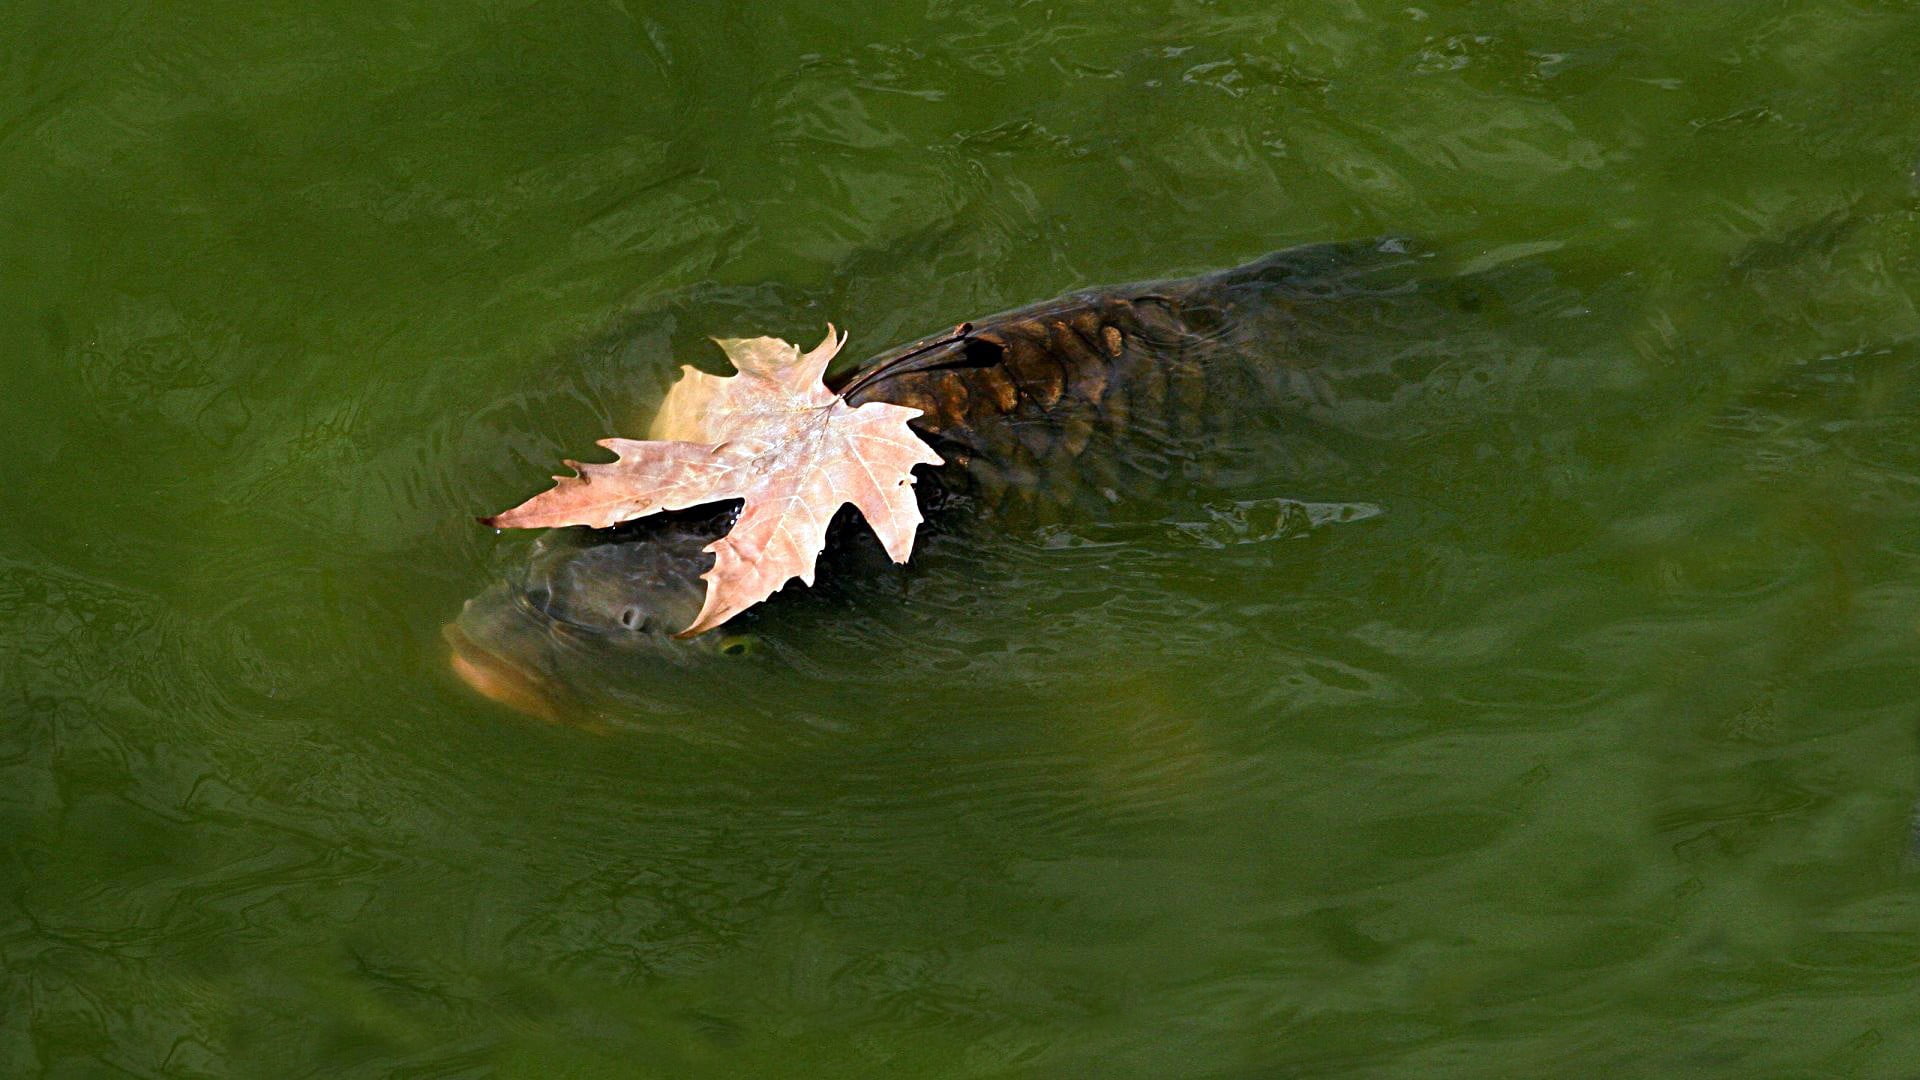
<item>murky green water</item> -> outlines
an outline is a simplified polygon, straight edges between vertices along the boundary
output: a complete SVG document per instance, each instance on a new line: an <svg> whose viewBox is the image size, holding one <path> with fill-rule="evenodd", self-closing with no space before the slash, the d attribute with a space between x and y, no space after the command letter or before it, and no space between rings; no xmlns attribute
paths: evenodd
<svg viewBox="0 0 1920 1080"><path fill-rule="evenodd" d="M890 4L46 4L0 3L0 327L0 1073L10 1076L1901 1076L1920 1061L1920 882L1909 833L1920 776L1920 201L1920 15L1898 2ZM1270 470L1164 506L1151 521L929 538L906 578L801 600L767 617L774 648L725 669L627 677L597 731L537 724L478 700L448 676L439 626L526 550L471 523L538 488L559 458L630 430L706 335L853 328L853 354L1071 287L1221 267L1292 243L1405 234L1495 283L1474 312L1378 329L1377 377L1282 445ZM1361 508L1314 529L1272 510L1288 499Z"/></svg>

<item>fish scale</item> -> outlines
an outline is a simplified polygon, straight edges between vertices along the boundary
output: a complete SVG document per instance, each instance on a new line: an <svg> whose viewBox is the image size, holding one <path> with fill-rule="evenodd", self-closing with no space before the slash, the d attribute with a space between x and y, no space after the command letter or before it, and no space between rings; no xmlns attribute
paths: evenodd
<svg viewBox="0 0 1920 1080"><path fill-rule="evenodd" d="M1257 298L1267 326L1284 283L1261 289L1256 276L1280 255L1241 268L1196 278L1081 292L992 317L884 353L834 381L853 405L882 401L921 409L913 424L948 460L936 476L945 487L965 490L989 509L1006 509L1015 504L1068 504L1084 497L1150 485L1164 476L1127 478L1115 456L1122 445L1161 451L1173 459L1192 452L1194 442L1220 433L1262 393L1255 354L1271 354L1277 343L1235 320Z"/></svg>

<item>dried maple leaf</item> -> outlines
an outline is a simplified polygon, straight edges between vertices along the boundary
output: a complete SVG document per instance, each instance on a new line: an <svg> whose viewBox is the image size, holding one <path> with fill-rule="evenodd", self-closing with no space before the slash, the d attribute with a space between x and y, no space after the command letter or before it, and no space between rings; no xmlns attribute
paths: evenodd
<svg viewBox="0 0 1920 1080"><path fill-rule="evenodd" d="M875 402L852 408L821 381L827 366L846 339L829 326L826 340L803 356L796 345L771 337L717 340L739 374L729 377L712 376L687 367L662 404L647 441L612 438L599 442L619 459L605 464L566 463L578 475L555 478L556 486L483 523L497 527L530 528L578 525L600 528L652 513L735 499L744 501L731 532L705 548L716 555L702 609L682 638L709 630L771 595L794 576L810 586L829 521L842 505L852 503L861 511L893 561L906 562L921 515L913 490L912 467L942 461L906 424L920 409Z"/></svg>

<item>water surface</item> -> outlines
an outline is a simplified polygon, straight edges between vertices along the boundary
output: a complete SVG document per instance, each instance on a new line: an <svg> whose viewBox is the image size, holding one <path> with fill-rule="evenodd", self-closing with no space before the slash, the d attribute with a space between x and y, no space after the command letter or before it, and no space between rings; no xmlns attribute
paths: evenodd
<svg viewBox="0 0 1920 1080"><path fill-rule="evenodd" d="M1894 1076L1920 1057L1920 890L1910 833L1920 781L1920 314L1915 302L1920 20L1904 3L1234 3L1080 5L190 4L6 4L0 63L0 807L0 1073L57 1076L1542 1076ZM1383 373L1328 402L1322 425L1279 430L1273 462L1139 519L927 537L909 573L774 604L764 651L728 667L619 680L593 728L538 724L477 699L448 675L440 625L527 549L471 523L535 491L559 460L640 423L680 363L713 355L705 336L852 329L851 355L1074 287L1223 267L1293 243L1401 234L1491 283L1445 319L1389 321L1345 355Z"/></svg>

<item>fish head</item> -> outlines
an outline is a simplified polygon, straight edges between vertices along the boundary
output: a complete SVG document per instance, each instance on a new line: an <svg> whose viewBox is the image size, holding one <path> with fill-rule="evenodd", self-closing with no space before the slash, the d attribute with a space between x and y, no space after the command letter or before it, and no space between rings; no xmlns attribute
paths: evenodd
<svg viewBox="0 0 1920 1080"><path fill-rule="evenodd" d="M552 529L535 542L526 561L514 572L466 603L458 617L444 629L455 674L482 695L531 715L557 719L611 669L630 670L638 665L688 665L752 652L753 638L724 628L684 640L675 636L693 622L704 601L706 583L701 577L712 565L713 555L704 549L729 528L734 511L663 515L604 530Z"/></svg>

